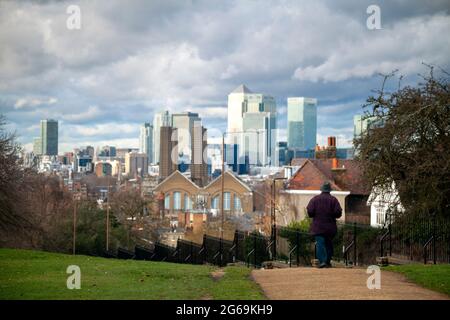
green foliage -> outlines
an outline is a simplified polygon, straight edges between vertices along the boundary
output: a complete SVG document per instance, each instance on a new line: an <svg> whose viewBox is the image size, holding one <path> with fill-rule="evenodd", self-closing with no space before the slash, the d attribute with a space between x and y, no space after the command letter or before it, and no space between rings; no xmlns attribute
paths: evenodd
<svg viewBox="0 0 450 320"><path fill-rule="evenodd" d="M314 251L313 246L312 237L309 233L311 222L311 218L306 218L300 221L293 221L289 223L287 227L280 229L279 234L282 237L288 239L290 251L294 249L292 256L296 261L298 257L299 262L307 265L311 265L311 260L314 256Z"/></svg>
<svg viewBox="0 0 450 320"><path fill-rule="evenodd" d="M102 256L106 248L106 211L98 208L95 202L83 201L77 205L76 234L76 253L97 256ZM46 237L43 248L47 250L69 253L72 253L73 237L73 212L71 215L59 218L65 220L56 226L51 236ZM110 213L110 242L109 244L110 250L116 250L119 245L126 243L126 229L119 223L114 215Z"/></svg>

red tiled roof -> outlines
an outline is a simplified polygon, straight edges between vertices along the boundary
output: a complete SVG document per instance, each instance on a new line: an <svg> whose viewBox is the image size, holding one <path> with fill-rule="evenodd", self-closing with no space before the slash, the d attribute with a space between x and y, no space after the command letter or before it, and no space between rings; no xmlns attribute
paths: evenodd
<svg viewBox="0 0 450 320"><path fill-rule="evenodd" d="M300 167L289 181L287 189L298 190L319 190L322 184L327 181L331 182L332 189L338 191L349 191L353 194L366 195L370 193L363 183L362 178L361 170L355 160L343 159L338 159L337 169L332 169L333 164L331 159L309 159L297 158L292 160L292 165L300 165Z"/></svg>

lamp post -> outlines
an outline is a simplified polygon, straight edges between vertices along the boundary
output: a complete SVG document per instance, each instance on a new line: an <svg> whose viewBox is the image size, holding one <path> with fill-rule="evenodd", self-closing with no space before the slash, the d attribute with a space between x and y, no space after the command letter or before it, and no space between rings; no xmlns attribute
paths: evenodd
<svg viewBox="0 0 450 320"><path fill-rule="evenodd" d="M110 180L108 180L108 187L107 200L106 225L106 252L109 252L109 236L110 218Z"/></svg>

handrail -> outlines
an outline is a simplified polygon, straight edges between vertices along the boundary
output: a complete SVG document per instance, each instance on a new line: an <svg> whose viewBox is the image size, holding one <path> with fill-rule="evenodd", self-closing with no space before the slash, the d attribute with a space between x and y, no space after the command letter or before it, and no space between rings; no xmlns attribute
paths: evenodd
<svg viewBox="0 0 450 320"><path fill-rule="evenodd" d="M381 236L380 241L380 257L383 257L384 255L384 246L383 244L386 237L390 234L390 230L388 230Z"/></svg>
<svg viewBox="0 0 450 320"><path fill-rule="evenodd" d="M289 252L289 267L291 267L292 255L293 251L297 249L297 245L295 245Z"/></svg>
<svg viewBox="0 0 450 320"><path fill-rule="evenodd" d="M432 235L425 243L423 246L423 252L424 264L426 264L428 259L427 258L427 254L426 250L430 243L432 243L434 239L434 235Z"/></svg>
<svg viewBox="0 0 450 320"><path fill-rule="evenodd" d="M353 239L350 244L345 248L344 249L344 253L343 251L344 257L344 258L346 266L348 266L348 251L355 245L355 241ZM356 261L356 256L355 259Z"/></svg>
<svg viewBox="0 0 450 320"><path fill-rule="evenodd" d="M266 247L266 249L269 254L269 258L272 260L276 259L275 258L271 250L270 249L273 245L275 242L276 241L273 240L269 241Z"/></svg>
<svg viewBox="0 0 450 320"><path fill-rule="evenodd" d="M249 262L249 256L255 252L255 249L252 249L246 256L247 263L247 267L249 267L250 263ZM256 265L255 266L256 268Z"/></svg>

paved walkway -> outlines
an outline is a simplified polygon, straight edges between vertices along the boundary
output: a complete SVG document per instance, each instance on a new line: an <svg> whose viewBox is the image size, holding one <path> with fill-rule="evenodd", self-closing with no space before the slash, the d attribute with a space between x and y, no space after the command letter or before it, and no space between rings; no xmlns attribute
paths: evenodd
<svg viewBox="0 0 450 320"><path fill-rule="evenodd" d="M370 275L366 273L366 269L358 268L334 268L328 269L306 268L287 268L285 269L257 270L252 271L252 276L257 283L261 286L266 296L270 299L303 300L317 299L320 300L354 300L358 299L375 300L408 300L450 299L447 296L421 287L407 280L403 275L387 271L381 271L381 289L368 290L367 285L367 280Z"/></svg>

